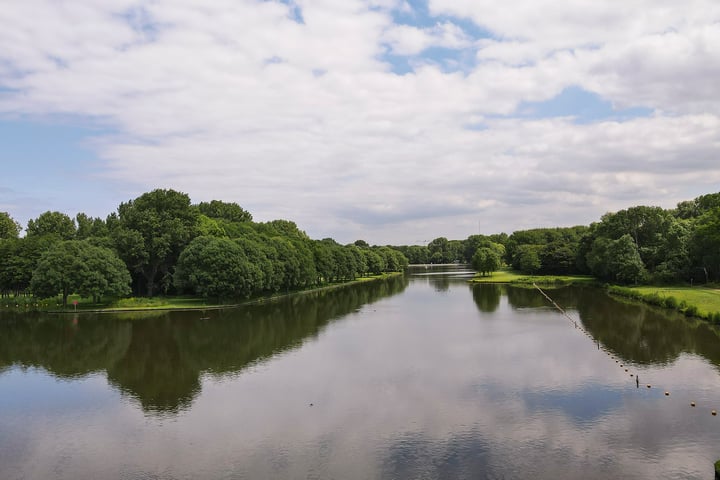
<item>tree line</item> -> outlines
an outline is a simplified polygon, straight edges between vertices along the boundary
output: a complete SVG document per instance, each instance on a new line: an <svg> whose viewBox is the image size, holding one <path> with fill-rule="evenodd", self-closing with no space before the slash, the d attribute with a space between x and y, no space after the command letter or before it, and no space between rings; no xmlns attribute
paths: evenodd
<svg viewBox="0 0 720 480"><path fill-rule="evenodd" d="M636 206L602 216L600 220L589 225L563 228L541 228L515 231L511 234L473 235L464 240L449 240L444 237L435 238L426 246L397 246L412 263L471 263L480 273L497 269L498 261L524 274L581 274L592 275L604 281L622 284L651 283L707 283L720 281L720 192L697 197L693 200L680 202L673 210L652 206Z"/></svg>
<svg viewBox="0 0 720 480"><path fill-rule="evenodd" d="M223 299L248 297L350 280L362 275L402 270L407 264L468 263L480 272L488 274L505 264L525 274L585 274L618 284L695 282L704 283L720 281L720 193L709 194L679 203L673 210L641 205L604 215L589 226L532 229L491 235L472 235L463 240L434 239L426 245L372 246L362 240L344 246L332 239L312 240L291 221L253 222L252 215L237 204L217 200L192 204L188 195L174 190L157 189L124 203L104 219L80 213L73 217L51 210L28 222L23 238L21 225L5 212L0 212L0 296L34 294L43 298L61 294L64 303L71 292L99 300L105 296L188 294Z"/></svg>
<svg viewBox="0 0 720 480"><path fill-rule="evenodd" d="M399 250L384 246L371 246L361 240L349 245L341 245L333 239L312 240L291 221L253 222L251 214L237 204L217 200L192 204L187 194L169 189L156 189L119 205L118 209L103 219L80 213L73 218L61 212L49 211L29 221L24 236L20 237L21 225L5 212L0 212L0 296L31 294L44 298L61 295L65 306L69 294L74 293L99 301L106 296L173 294L192 294L214 299L236 299L318 286L329 283L351 280L363 275L401 271L409 262Z"/></svg>

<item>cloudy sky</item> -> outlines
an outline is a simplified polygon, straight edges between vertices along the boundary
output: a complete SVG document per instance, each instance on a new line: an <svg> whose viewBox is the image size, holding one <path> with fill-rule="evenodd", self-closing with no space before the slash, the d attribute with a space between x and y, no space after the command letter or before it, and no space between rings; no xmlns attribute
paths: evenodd
<svg viewBox="0 0 720 480"><path fill-rule="evenodd" d="M239 203L259 220L292 219L313 238L331 237L346 243L361 237L372 243L420 244L439 236L454 238L543 226L586 225L604 213L640 204L673 207L677 202L720 190L720 3L715 0L629 0L621 3L586 0L300 0L296 1L218 0L24 0L5 3L0 11L0 207L24 224L47 209L105 217L122 202L155 188L173 188L188 193L195 202L217 199Z"/></svg>

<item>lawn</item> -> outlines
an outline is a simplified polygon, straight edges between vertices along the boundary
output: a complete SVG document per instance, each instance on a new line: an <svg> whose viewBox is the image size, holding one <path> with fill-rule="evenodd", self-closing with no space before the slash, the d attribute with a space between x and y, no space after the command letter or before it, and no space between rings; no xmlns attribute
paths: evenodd
<svg viewBox="0 0 720 480"><path fill-rule="evenodd" d="M488 276L477 275L470 280L471 283L493 283L530 284L535 283L542 285L548 285L561 284L563 285L581 283L595 283L596 279L590 276L572 275L528 275L508 270L499 270Z"/></svg>
<svg viewBox="0 0 720 480"><path fill-rule="evenodd" d="M720 312L720 289L715 288L697 287L674 287L640 286L638 287L628 287L632 290L637 291L643 295L656 294L665 298L673 296L679 302L684 302L689 305L693 305L697 307L699 313L704 316L710 313Z"/></svg>

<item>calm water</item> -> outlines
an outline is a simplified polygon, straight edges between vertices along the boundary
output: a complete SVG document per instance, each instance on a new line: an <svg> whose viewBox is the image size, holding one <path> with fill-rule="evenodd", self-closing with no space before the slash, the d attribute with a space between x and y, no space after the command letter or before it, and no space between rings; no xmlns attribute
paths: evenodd
<svg viewBox="0 0 720 480"><path fill-rule="evenodd" d="M400 479L713 478L713 462L720 458L720 417L712 417L709 410L720 410L720 336L705 323L690 321L641 306L617 302L597 290L567 288L548 291L591 336L551 308L537 291L501 286L469 286L461 271L446 274L421 269L414 275L228 311L162 313L148 318L136 315L0 316L0 479L315 479ZM640 375L640 389L629 373Z"/></svg>

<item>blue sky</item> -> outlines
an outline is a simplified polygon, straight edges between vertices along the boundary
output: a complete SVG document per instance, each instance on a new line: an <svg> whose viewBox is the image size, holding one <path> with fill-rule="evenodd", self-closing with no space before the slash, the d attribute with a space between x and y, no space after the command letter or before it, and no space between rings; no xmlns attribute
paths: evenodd
<svg viewBox="0 0 720 480"><path fill-rule="evenodd" d="M720 6L709 0L686 5L642 0L623 6L540 0L509 0L500 5L487 0L254 1L224 3L119 0L109 5L83 0L72 4L38 0L10 5L1 12L0 53L0 208L24 224L48 209L105 217L122 202L155 188L173 188L186 192L196 202L214 199L237 202L259 219L292 218L313 237L401 244L439 236L454 238L526 228L590 223L605 212L642 204L667 206L719 189L720 100L714 80L720 76Z"/></svg>

